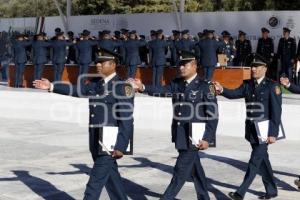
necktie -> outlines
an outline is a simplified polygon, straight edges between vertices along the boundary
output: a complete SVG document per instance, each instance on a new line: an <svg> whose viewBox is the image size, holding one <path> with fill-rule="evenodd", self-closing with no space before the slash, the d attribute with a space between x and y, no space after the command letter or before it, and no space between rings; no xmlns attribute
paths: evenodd
<svg viewBox="0 0 300 200"><path fill-rule="evenodd" d="M184 89L186 89L188 85L188 82L186 81L184 81Z"/></svg>
<svg viewBox="0 0 300 200"><path fill-rule="evenodd" d="M255 88L259 87L257 86L259 85L257 80L254 81L255 85Z"/></svg>

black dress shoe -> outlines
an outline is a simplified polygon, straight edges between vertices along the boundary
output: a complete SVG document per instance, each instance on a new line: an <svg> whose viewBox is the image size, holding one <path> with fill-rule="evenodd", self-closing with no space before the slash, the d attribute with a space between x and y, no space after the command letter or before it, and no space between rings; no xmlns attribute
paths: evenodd
<svg viewBox="0 0 300 200"><path fill-rule="evenodd" d="M295 181L294 183L298 186L298 189L300 189L300 178L296 180Z"/></svg>
<svg viewBox="0 0 300 200"><path fill-rule="evenodd" d="M271 199L276 197L279 195L275 194L271 195L272 194L265 194L261 196L260 195L259 199Z"/></svg>
<svg viewBox="0 0 300 200"><path fill-rule="evenodd" d="M243 197L238 194L239 193L234 192L230 192L229 195L230 198L234 200L243 200Z"/></svg>

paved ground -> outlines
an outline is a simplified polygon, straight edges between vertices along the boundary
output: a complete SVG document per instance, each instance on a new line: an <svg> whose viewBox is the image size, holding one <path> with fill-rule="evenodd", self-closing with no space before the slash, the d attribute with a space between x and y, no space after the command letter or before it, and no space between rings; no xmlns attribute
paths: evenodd
<svg viewBox="0 0 300 200"><path fill-rule="evenodd" d="M92 162L88 150L88 145L87 129L76 124L57 123L44 121L19 121L0 118L0 200L35 200L39 199L56 200L82 199L83 194ZM170 180L177 153L170 142L170 133L149 130L135 130L135 154L119 161L120 171L124 178L124 182L129 198L135 200L158 199L164 191ZM227 193L236 189L241 182L245 172L250 152L249 145L241 138L225 137L218 137L218 148L208 150L200 153L209 183L209 187L211 199L227 200ZM279 195L278 200L295 200L300 199L300 192L294 187L293 182L300 172L299 159L300 150L299 141L281 141L270 148L270 156L279 189ZM257 195L261 194L264 190L260 176L258 175L245 199L257 199ZM193 183L186 183L177 198L184 200L196 199ZM109 198L104 190L100 200Z"/></svg>

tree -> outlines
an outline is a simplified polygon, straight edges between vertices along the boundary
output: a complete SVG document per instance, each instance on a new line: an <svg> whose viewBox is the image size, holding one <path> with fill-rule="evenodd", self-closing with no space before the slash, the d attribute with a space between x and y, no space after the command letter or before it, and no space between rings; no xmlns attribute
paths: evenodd
<svg viewBox="0 0 300 200"><path fill-rule="evenodd" d="M72 0L73 15L87 15L110 14L114 14L118 13L122 14L139 13L168 12L173 12L173 8L171 0ZM259 10L300 10L300 0L220 0L186 0L185 12L217 11L221 10L228 11L236 11ZM24 17L47 16L55 16L59 15L54 3L53 0L0 0L0 17ZM66 4L66 0L57 0L65 11ZM180 0L176 0L177 7L179 7Z"/></svg>

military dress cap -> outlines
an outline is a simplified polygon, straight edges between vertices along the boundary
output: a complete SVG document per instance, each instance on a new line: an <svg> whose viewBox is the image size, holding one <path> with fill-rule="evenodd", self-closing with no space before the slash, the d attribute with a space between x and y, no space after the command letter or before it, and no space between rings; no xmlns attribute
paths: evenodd
<svg viewBox="0 0 300 200"><path fill-rule="evenodd" d="M108 61L113 60L116 62L118 62L121 57L120 55L116 53L103 48L101 48L98 52L96 56L96 58L95 62L98 63L104 62Z"/></svg>
<svg viewBox="0 0 300 200"><path fill-rule="evenodd" d="M231 36L231 35L228 31L224 30L221 34L223 37L227 36Z"/></svg>
<svg viewBox="0 0 300 200"><path fill-rule="evenodd" d="M156 34L162 34L164 32L162 31L164 30L160 29L156 31Z"/></svg>
<svg viewBox="0 0 300 200"><path fill-rule="evenodd" d="M239 35L246 35L246 33L244 31L240 30L239 31Z"/></svg>
<svg viewBox="0 0 300 200"><path fill-rule="evenodd" d="M111 32L110 30L103 30L102 33L103 35L108 34L112 33Z"/></svg>
<svg viewBox="0 0 300 200"><path fill-rule="evenodd" d="M180 51L179 56L179 65L185 65L185 64L190 62L191 61L196 60L196 56L193 52L185 51Z"/></svg>
<svg viewBox="0 0 300 200"><path fill-rule="evenodd" d="M261 30L262 33L266 33L264 32L270 33L270 32L267 28L263 27Z"/></svg>
<svg viewBox="0 0 300 200"><path fill-rule="evenodd" d="M199 36L203 36L205 34L201 32L198 32L197 35Z"/></svg>
<svg viewBox="0 0 300 200"><path fill-rule="evenodd" d="M62 32L58 32L57 31L56 36L63 36L64 34L64 32L60 31Z"/></svg>
<svg viewBox="0 0 300 200"><path fill-rule="evenodd" d="M25 37L25 34L21 33L20 33L16 34L16 36L17 40L18 38L22 38Z"/></svg>
<svg viewBox="0 0 300 200"><path fill-rule="evenodd" d="M74 32L70 31L69 31L66 33L70 36L74 36Z"/></svg>
<svg viewBox="0 0 300 200"><path fill-rule="evenodd" d="M248 64L250 60L250 67L257 67L262 66L267 67L268 65L268 61L262 56L256 53L253 53L249 55L248 58Z"/></svg>
<svg viewBox="0 0 300 200"><path fill-rule="evenodd" d="M156 35L156 31L154 30L150 30L150 34L151 36Z"/></svg>
<svg viewBox="0 0 300 200"><path fill-rule="evenodd" d="M122 34L125 34L129 32L129 30L124 28L123 28L120 30Z"/></svg>
<svg viewBox="0 0 300 200"><path fill-rule="evenodd" d="M206 33L214 33L216 31L212 30L206 30Z"/></svg>
<svg viewBox="0 0 300 200"><path fill-rule="evenodd" d="M114 31L115 36L116 35L120 35L122 33L119 31Z"/></svg>
<svg viewBox="0 0 300 200"><path fill-rule="evenodd" d="M84 31L83 29L82 36L89 36L91 32L85 29Z"/></svg>
<svg viewBox="0 0 300 200"><path fill-rule="evenodd" d="M178 34L176 35L180 34L180 31L176 30L172 30L173 35L174 34Z"/></svg>
<svg viewBox="0 0 300 200"><path fill-rule="evenodd" d="M133 30L128 33L130 34L136 34L137 33L136 30Z"/></svg>
<svg viewBox="0 0 300 200"><path fill-rule="evenodd" d="M55 32L57 33L61 32L61 28L57 27L56 29L55 27Z"/></svg>
<svg viewBox="0 0 300 200"><path fill-rule="evenodd" d="M283 29L284 32L289 32L290 34L291 30L289 28L285 27Z"/></svg>
<svg viewBox="0 0 300 200"><path fill-rule="evenodd" d="M96 61L94 62L99 63L101 63L102 62L114 60L114 61L118 62L121 56L120 55L116 53L103 48L101 48L97 54Z"/></svg>
<svg viewBox="0 0 300 200"><path fill-rule="evenodd" d="M185 29L187 30L184 30L180 33L184 34L188 34L189 32L189 30Z"/></svg>

